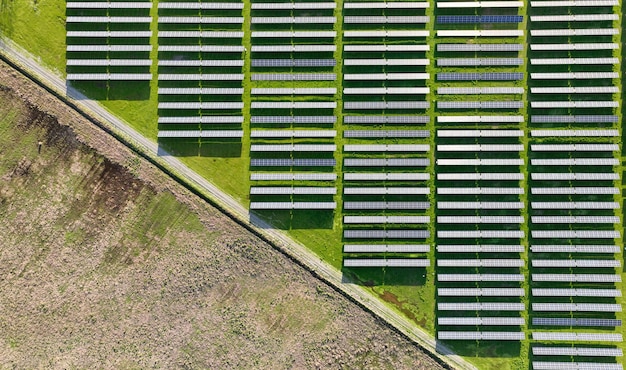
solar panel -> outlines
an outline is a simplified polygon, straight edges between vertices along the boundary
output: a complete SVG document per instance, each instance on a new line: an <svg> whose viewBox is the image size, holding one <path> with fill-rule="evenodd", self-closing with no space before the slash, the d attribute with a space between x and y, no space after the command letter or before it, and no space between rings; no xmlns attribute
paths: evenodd
<svg viewBox="0 0 626 370"><path fill-rule="evenodd" d="M430 251L430 245L421 244L415 245L417 244L346 244L343 249L344 253L422 253Z"/></svg>
<svg viewBox="0 0 626 370"><path fill-rule="evenodd" d="M373 73L351 74L347 73L343 75L345 81L356 80L363 80L367 81L382 80L403 80L401 81L410 80L426 80L430 79L430 73Z"/></svg>
<svg viewBox="0 0 626 370"><path fill-rule="evenodd" d="M441 166L518 166L523 165L523 159L438 159L437 164Z"/></svg>
<svg viewBox="0 0 626 370"><path fill-rule="evenodd" d="M114 16L66 16L66 23L134 23L132 24L141 23L149 23L152 21L152 17L136 17L128 16L130 17Z"/></svg>
<svg viewBox="0 0 626 370"><path fill-rule="evenodd" d="M550 303L532 303L532 307L533 311L567 312L622 312L621 304L599 304L595 303L591 304L581 303L558 303L552 302Z"/></svg>
<svg viewBox="0 0 626 370"><path fill-rule="evenodd" d="M288 124L333 124L337 121L335 116L251 116L250 122L253 124L274 123L281 124L279 123Z"/></svg>
<svg viewBox="0 0 626 370"><path fill-rule="evenodd" d="M162 131L161 129L158 133L158 138L186 138L190 137L209 138L239 138L243 137L243 130L202 130L204 131L196 130L168 130Z"/></svg>
<svg viewBox="0 0 626 370"><path fill-rule="evenodd" d="M614 115L531 115L531 123L614 123L618 122L618 116ZM588 136L587 134L582 136Z"/></svg>
<svg viewBox="0 0 626 370"><path fill-rule="evenodd" d="M499 340L497 341L507 340L520 341L525 339L525 334L522 332L501 332L497 331L491 332L479 332L457 331L443 331L439 330L438 333L438 339L443 340Z"/></svg>
<svg viewBox="0 0 626 370"><path fill-rule="evenodd" d="M595 342L622 342L623 339L621 334L597 333L578 333L556 332L544 332L532 331L532 340L549 341L572 341Z"/></svg>
<svg viewBox="0 0 626 370"><path fill-rule="evenodd" d="M621 320L611 319L595 319L573 318L532 318L532 325L543 326L562 326L599 327L614 327L621 326Z"/></svg>
<svg viewBox="0 0 626 370"><path fill-rule="evenodd" d="M531 101L531 108L615 108L619 106L619 103L616 101L553 101L545 102Z"/></svg>
<svg viewBox="0 0 626 370"><path fill-rule="evenodd" d="M493 115L481 116L449 116L441 115L436 117L439 123L520 123L524 121L523 116L512 115L502 116Z"/></svg>
<svg viewBox="0 0 626 370"><path fill-rule="evenodd" d="M406 258L402 259L365 259L361 258L357 259L350 259L344 258L343 263L345 267L427 267L430 265L430 261L424 258L418 259L410 259Z"/></svg>
<svg viewBox="0 0 626 370"><path fill-rule="evenodd" d="M336 130L251 130L250 135L251 138L317 138L332 138L336 136Z"/></svg>
<svg viewBox="0 0 626 370"><path fill-rule="evenodd" d="M67 59L66 64L68 66L151 66L152 61L148 59Z"/></svg>
<svg viewBox="0 0 626 370"><path fill-rule="evenodd" d="M498 72L476 73L469 73L447 72L437 73L437 79L440 81L509 81L522 80L524 74L521 72Z"/></svg>
<svg viewBox="0 0 626 370"><path fill-rule="evenodd" d="M619 62L618 58L531 58L530 61L532 65L597 65L609 65L618 64Z"/></svg>
<svg viewBox="0 0 626 370"><path fill-rule="evenodd" d="M518 288L438 288L436 293L440 296L471 297L485 296L494 297L520 297L525 295L524 289Z"/></svg>
<svg viewBox="0 0 626 370"><path fill-rule="evenodd" d="M335 17L329 17L318 16L314 17L251 17L251 23L254 24L333 24L337 21Z"/></svg>
<svg viewBox="0 0 626 370"><path fill-rule="evenodd" d="M424 95L430 92L430 88L404 87L400 88L390 87L365 87L363 88L344 88L343 92L345 96L346 95L391 95L395 94L410 95Z"/></svg>
<svg viewBox="0 0 626 370"><path fill-rule="evenodd" d="M619 150L619 146L616 144L547 144L543 145L537 144L531 144L531 150L534 151L594 151L606 151L610 152Z"/></svg>
<svg viewBox="0 0 626 370"><path fill-rule="evenodd" d="M343 191L345 195L426 195L430 194L430 188L426 187L344 187Z"/></svg>
<svg viewBox="0 0 626 370"><path fill-rule="evenodd" d="M244 33L239 31L158 31L158 37L163 38L243 38Z"/></svg>
<svg viewBox="0 0 626 370"><path fill-rule="evenodd" d="M243 9L243 3L239 2L212 2L208 3L188 2L182 1L178 2L171 2L161 2L157 5L159 9L204 9L233 10L239 10Z"/></svg>
<svg viewBox="0 0 626 370"><path fill-rule="evenodd" d="M251 73L251 81L332 81L336 80L336 74L332 73Z"/></svg>
<svg viewBox="0 0 626 370"><path fill-rule="evenodd" d="M614 6L618 6L618 2L615 0L568 0L564 1L531 1L531 7L589 7Z"/></svg>
<svg viewBox="0 0 626 370"><path fill-rule="evenodd" d="M531 251L538 253L601 253L610 254L619 253L621 248L617 246L613 245L531 245Z"/></svg>
<svg viewBox="0 0 626 370"><path fill-rule="evenodd" d="M621 364L608 363L586 362L549 362L533 361L533 370L566 370L570 369L583 370L624 370Z"/></svg>
<svg viewBox="0 0 626 370"><path fill-rule="evenodd" d="M618 202L531 202L531 207L534 209L620 209Z"/></svg>
<svg viewBox="0 0 626 370"><path fill-rule="evenodd" d="M442 267L524 267L524 261L520 259L437 259L437 266Z"/></svg>
<svg viewBox="0 0 626 370"><path fill-rule="evenodd" d="M472 326L523 326L525 322L524 318L514 317L438 317L438 324L441 325L463 326L467 325Z"/></svg>
<svg viewBox="0 0 626 370"><path fill-rule="evenodd" d="M556 79L560 80L571 79L614 79L618 78L619 74L615 72L575 72L555 73L552 72L548 73L530 73L531 79Z"/></svg>
<svg viewBox="0 0 626 370"><path fill-rule="evenodd" d="M252 144L250 148L250 152L332 152L336 151L336 145L332 144Z"/></svg>
<svg viewBox="0 0 626 370"><path fill-rule="evenodd" d="M601 28L597 29L587 28L581 29L556 29L534 30L530 31L531 35L536 37L557 36L608 36L615 35L619 34L619 29L615 28Z"/></svg>
<svg viewBox="0 0 626 370"><path fill-rule="evenodd" d="M459 252L464 253L521 253L526 249L520 245L475 245L437 245L437 251L441 253L457 253Z"/></svg>
<svg viewBox="0 0 626 370"><path fill-rule="evenodd" d="M214 110L239 110L243 109L243 102L196 102L162 102L158 104L158 109L188 109L195 110L199 109Z"/></svg>
<svg viewBox="0 0 626 370"><path fill-rule="evenodd" d="M488 195L504 195L519 194L523 194L524 192L523 188L511 187L481 187L465 188L461 188L453 187L455 188L445 187L437 187L437 194L444 195L469 195L473 194Z"/></svg>
<svg viewBox="0 0 626 370"><path fill-rule="evenodd" d="M553 51L576 50L612 50L618 48L618 44L614 43L573 43L571 44L531 44L530 46L531 50L536 51L544 51L548 50Z"/></svg>
<svg viewBox="0 0 626 370"><path fill-rule="evenodd" d="M299 9L297 10L306 9L335 9L337 5L333 2L284 2L280 3L251 3L251 9L256 10L276 10L283 9L281 10Z"/></svg>
<svg viewBox="0 0 626 370"><path fill-rule="evenodd" d="M426 173L344 173L344 180L349 181L383 181L387 180L392 181L425 181L430 179L430 174Z"/></svg>
<svg viewBox="0 0 626 370"><path fill-rule="evenodd" d="M353 116L346 115L344 118L344 124L384 124L382 123L390 124L424 124L429 123L431 117L427 116L423 116L413 115L409 116L393 115L380 115L358 116Z"/></svg>
<svg viewBox="0 0 626 370"><path fill-rule="evenodd" d="M282 102L274 101L254 101L250 104L252 109L332 109L336 108L336 102L328 102L306 101L280 101Z"/></svg>
<svg viewBox="0 0 626 370"><path fill-rule="evenodd" d="M571 158L569 159L531 159L531 165L540 166L572 166L576 165L589 166L614 166L619 164L618 160L614 158Z"/></svg>
<svg viewBox="0 0 626 370"><path fill-rule="evenodd" d="M533 346L532 349L533 355L538 356L545 356L549 355L556 356L578 356L601 357L619 357L623 356L623 352L620 348L614 347L557 347L537 346Z"/></svg>
<svg viewBox="0 0 626 370"><path fill-rule="evenodd" d="M251 88L251 95L332 95L336 94L336 88Z"/></svg>
<svg viewBox="0 0 626 370"><path fill-rule="evenodd" d="M148 38L152 35L151 31L67 31L66 35L67 37L88 38Z"/></svg>
<svg viewBox="0 0 626 370"><path fill-rule="evenodd" d="M428 166L430 162L428 158L378 158L380 159L372 158L362 159L348 158L344 158L344 166L353 166L376 167L390 166L419 167L423 167Z"/></svg>
<svg viewBox="0 0 626 370"><path fill-rule="evenodd" d="M446 202L440 201L436 203L438 209L523 209L524 207L523 203L519 202Z"/></svg>
<svg viewBox="0 0 626 370"><path fill-rule="evenodd" d="M344 9L421 9L429 7L429 3L425 1L421 1L417 2L348 2L344 3Z"/></svg>
<svg viewBox="0 0 626 370"><path fill-rule="evenodd" d="M605 224L612 224L619 223L619 217L613 216L532 216L532 222L537 224L546 223L552 224L573 223L571 224L578 223Z"/></svg>
<svg viewBox="0 0 626 370"><path fill-rule="evenodd" d="M336 38L336 31L251 31L251 38L314 38L318 39L323 38Z"/></svg>
<svg viewBox="0 0 626 370"><path fill-rule="evenodd" d="M515 94L519 95L524 93L524 88L508 87L442 87L437 87L437 93L441 95L486 95L491 94L495 95L510 94ZM438 64L442 60L438 59Z"/></svg>
<svg viewBox="0 0 626 370"><path fill-rule="evenodd" d="M254 187L254 186L250 188L250 195L282 195L291 194L300 195L304 194L323 195L332 195L336 194L336 187Z"/></svg>
<svg viewBox="0 0 626 370"><path fill-rule="evenodd" d="M425 224L430 222L430 216L344 216L343 224Z"/></svg>
<svg viewBox="0 0 626 370"><path fill-rule="evenodd" d="M441 274L437 274L438 281L442 282L459 281L465 282L480 281L486 281L509 282L515 282L524 281L524 275L520 274Z"/></svg>
<svg viewBox="0 0 626 370"><path fill-rule="evenodd" d="M321 45L299 44L295 44L293 45L252 45L251 52L267 52L271 53L278 52L334 52L336 49L336 45Z"/></svg>
<svg viewBox="0 0 626 370"><path fill-rule="evenodd" d="M437 44L437 51L444 52L479 52L477 51L486 52L511 52L520 51L524 48L522 44L481 44L466 43L462 44Z"/></svg>
<svg viewBox="0 0 626 370"><path fill-rule="evenodd" d="M519 109L523 107L524 103L521 101L439 101L437 105L438 109Z"/></svg>
<svg viewBox="0 0 626 370"><path fill-rule="evenodd" d="M471 231L438 231L436 235L440 238L506 238L515 238L515 239L524 237L524 231L512 231L490 230L485 230L475 231L469 230Z"/></svg>
<svg viewBox="0 0 626 370"><path fill-rule="evenodd" d="M511 15L479 15L475 16L469 15L446 15L442 16L436 16L436 22L440 24L465 24L488 23L521 23L523 20L523 16Z"/></svg>
<svg viewBox="0 0 626 370"><path fill-rule="evenodd" d="M603 87L600 86L596 87L567 87L559 88L555 87L539 88L531 88L531 93L536 94L611 94L619 92L619 88L612 86L607 86Z"/></svg>
<svg viewBox="0 0 626 370"><path fill-rule="evenodd" d="M395 202L391 201L371 201L367 202L361 201L356 202L344 201L343 205L345 210L357 210L380 209L403 210L430 209L430 202L421 202L399 201Z"/></svg>
<svg viewBox="0 0 626 370"><path fill-rule="evenodd" d="M115 9L151 9L152 5L150 2L85 2L79 2L69 1L65 4L67 9L108 9L106 8Z"/></svg>
<svg viewBox="0 0 626 370"><path fill-rule="evenodd" d="M488 130L437 130L437 136L440 137L519 137L523 136L523 131L519 130L510 130L490 129Z"/></svg>
<svg viewBox="0 0 626 370"><path fill-rule="evenodd" d="M371 52L384 51L407 52L411 52L430 51L430 45L405 45L383 44L384 45L376 44L358 44L352 45L344 44L344 52Z"/></svg>
<svg viewBox="0 0 626 370"><path fill-rule="evenodd" d="M430 234L428 230L344 230L344 238L378 239L382 239L386 238L393 239L425 239L429 238Z"/></svg>
<svg viewBox="0 0 626 370"><path fill-rule="evenodd" d="M175 16L172 17L168 16L160 16L158 20L159 24L195 24L193 25L202 24L242 24L244 19L243 17L205 17L187 16L183 17Z"/></svg>
<svg viewBox="0 0 626 370"><path fill-rule="evenodd" d="M619 238L619 232L615 231L587 230L552 230L548 231L532 230L531 233L533 238L563 238L572 239L576 238L581 239L612 239Z"/></svg>
<svg viewBox="0 0 626 370"><path fill-rule="evenodd" d="M344 16L344 24L386 24L384 23L393 24L421 24L430 22L430 17L426 16Z"/></svg>
<svg viewBox="0 0 626 370"><path fill-rule="evenodd" d="M152 74L117 73L68 73L66 78L68 81L89 80L96 81L101 80L134 81L148 81L152 79Z"/></svg>
<svg viewBox="0 0 626 370"><path fill-rule="evenodd" d="M491 180L499 181L508 180L524 180L524 174L518 173L437 173L437 180L459 180L463 181L476 180L484 180L482 181Z"/></svg>
<svg viewBox="0 0 626 370"><path fill-rule="evenodd" d="M263 210L302 209L314 209L333 210L337 207L335 202L250 202L250 209Z"/></svg>
<svg viewBox="0 0 626 370"><path fill-rule="evenodd" d="M465 224L484 223L524 223L524 218L520 216L437 216L437 223L444 223Z"/></svg>
<svg viewBox="0 0 626 370"><path fill-rule="evenodd" d="M163 81L243 81L243 74L158 74L158 80Z"/></svg>
<svg viewBox="0 0 626 370"><path fill-rule="evenodd" d="M295 180L300 181L332 181L336 180L337 176L335 173L293 173L251 173L250 180L255 181L291 181Z"/></svg>
<svg viewBox="0 0 626 370"><path fill-rule="evenodd" d="M158 60L158 66L179 67L242 67L244 60Z"/></svg>
<svg viewBox="0 0 626 370"><path fill-rule="evenodd" d="M617 180L619 179L619 175L615 173L531 173L531 178L534 180L561 180L598 181L606 181Z"/></svg>
<svg viewBox="0 0 626 370"><path fill-rule="evenodd" d="M344 130L344 138L426 138L430 136L430 130Z"/></svg>
<svg viewBox="0 0 626 370"><path fill-rule="evenodd" d="M336 165L336 161L333 159L274 159L256 158L252 158L250 165L254 167L258 166L261 167L289 166L321 167L331 167Z"/></svg>
<svg viewBox="0 0 626 370"><path fill-rule="evenodd" d="M409 38L418 37L428 37L430 33L428 30L374 30L368 31L359 30L355 31L344 31L344 37L367 38L372 37L376 38L395 37Z"/></svg>
<svg viewBox="0 0 626 370"><path fill-rule="evenodd" d="M531 130L531 136L536 137L601 137L615 137L619 136L618 130Z"/></svg>
<svg viewBox="0 0 626 370"><path fill-rule="evenodd" d="M142 52L148 52L152 50L152 45L67 45L66 51L71 52L87 52L108 51L121 52L125 51Z"/></svg>
<svg viewBox="0 0 626 370"><path fill-rule="evenodd" d="M619 18L617 14L574 14L570 15L559 15L537 16L530 16L531 21L536 22L568 22L591 21L609 21L618 20Z"/></svg>
<svg viewBox="0 0 626 370"><path fill-rule="evenodd" d="M621 282L621 278L619 275L605 274L540 274L532 273L532 281L543 282L584 282L607 283L612 283Z"/></svg>
<svg viewBox="0 0 626 370"><path fill-rule="evenodd" d="M512 303L490 302L485 302L483 303L437 303L437 309L440 311L525 311L524 303Z"/></svg>
<svg viewBox="0 0 626 370"><path fill-rule="evenodd" d="M361 109L366 110L373 109L377 110L390 109L429 109L429 101L344 101L344 109Z"/></svg>
<svg viewBox="0 0 626 370"><path fill-rule="evenodd" d="M251 67L331 67L336 65L336 61L333 59L251 59Z"/></svg>
<svg viewBox="0 0 626 370"><path fill-rule="evenodd" d="M524 35L524 32L521 30L437 30L437 37L520 37Z"/></svg>
<svg viewBox="0 0 626 370"><path fill-rule="evenodd" d="M158 95L243 95L243 88L158 88Z"/></svg>
<svg viewBox="0 0 626 370"><path fill-rule="evenodd" d="M437 3L437 8L520 8L524 6L524 2L520 1L460 1L443 1Z"/></svg>
<svg viewBox="0 0 626 370"><path fill-rule="evenodd" d="M451 145L444 144L437 145L437 150L443 152L509 152L520 152L524 150L523 145L517 144L449 144Z"/></svg>

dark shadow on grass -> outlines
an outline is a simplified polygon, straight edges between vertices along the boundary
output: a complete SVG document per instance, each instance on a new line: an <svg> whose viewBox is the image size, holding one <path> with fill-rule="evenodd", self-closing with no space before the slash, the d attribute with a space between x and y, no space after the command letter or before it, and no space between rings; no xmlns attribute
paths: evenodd
<svg viewBox="0 0 626 370"><path fill-rule="evenodd" d="M242 148L242 142L238 139L233 139L230 141L225 141L228 139L221 139L218 141L194 138L159 138L158 143L159 149L158 154L163 156L167 154L178 157L207 157L230 158L236 158L241 156Z"/></svg>
<svg viewBox="0 0 626 370"><path fill-rule="evenodd" d="M351 283L369 287L382 285L393 286L423 286L426 282L426 269L418 267L343 267L342 270L343 275L342 282L347 283Z"/></svg>
<svg viewBox="0 0 626 370"><path fill-rule="evenodd" d="M254 210L250 217L250 222L262 228L274 228L284 230L309 229L332 229L335 210L269 210ZM284 200L276 200L279 201L286 201Z"/></svg>
<svg viewBox="0 0 626 370"><path fill-rule="evenodd" d="M494 341L484 340L480 341L468 340L457 340L439 341L438 339L436 349L438 353L446 353L446 346L456 354L461 356L485 358L493 357L508 358L518 358L521 354L521 342L515 341Z"/></svg>
<svg viewBox="0 0 626 370"><path fill-rule="evenodd" d="M66 81L66 94L70 97L76 100L84 100L86 99L99 101L116 100L124 100L133 101L148 100L150 96L150 81L75 81Z"/></svg>

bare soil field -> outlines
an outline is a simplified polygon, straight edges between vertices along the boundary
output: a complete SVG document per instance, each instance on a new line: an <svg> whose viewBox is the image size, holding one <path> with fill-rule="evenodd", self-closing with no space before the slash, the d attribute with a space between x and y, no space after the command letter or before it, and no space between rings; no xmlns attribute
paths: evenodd
<svg viewBox="0 0 626 370"><path fill-rule="evenodd" d="M408 340L198 198L40 88L0 62L0 368L13 369L141 369L252 368L274 369L341 368L398 369L440 369L440 365Z"/></svg>

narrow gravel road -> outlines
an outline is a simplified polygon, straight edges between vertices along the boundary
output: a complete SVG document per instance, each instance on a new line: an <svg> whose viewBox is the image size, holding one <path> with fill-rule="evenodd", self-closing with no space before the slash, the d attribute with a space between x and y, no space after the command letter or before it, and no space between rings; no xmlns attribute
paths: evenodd
<svg viewBox="0 0 626 370"><path fill-rule="evenodd" d="M416 342L427 351L435 354L451 367L459 369L476 370L474 366L455 354L451 350L424 331L416 327L411 321L399 315L358 285L344 282L341 272L323 261L311 252L303 245L295 241L283 232L274 228L257 217L231 197L187 167L176 158L159 148L157 144L137 132L126 123L118 118L96 102L87 98L75 90L66 87L66 81L51 71L41 66L34 58L7 41L0 39L0 53L6 58L30 73L44 85L62 95L67 96L67 99L117 133L144 150L147 155L155 159L186 179L194 187L202 189L218 204L240 220L248 224L258 232L264 235L323 279L348 295Z"/></svg>

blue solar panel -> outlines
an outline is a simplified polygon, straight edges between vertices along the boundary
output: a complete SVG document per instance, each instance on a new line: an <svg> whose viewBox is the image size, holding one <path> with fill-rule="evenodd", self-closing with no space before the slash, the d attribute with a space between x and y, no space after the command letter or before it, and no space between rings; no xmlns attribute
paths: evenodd
<svg viewBox="0 0 626 370"><path fill-rule="evenodd" d="M513 15L498 15L478 16L462 15L458 16L450 15L444 16L437 16L436 19L437 23L444 24L462 24L489 23L521 23L523 20L523 16Z"/></svg>
<svg viewBox="0 0 626 370"><path fill-rule="evenodd" d="M501 81L522 80L525 74L521 72L501 72L479 73L464 73L448 72L446 73L437 73L437 79L441 81Z"/></svg>

